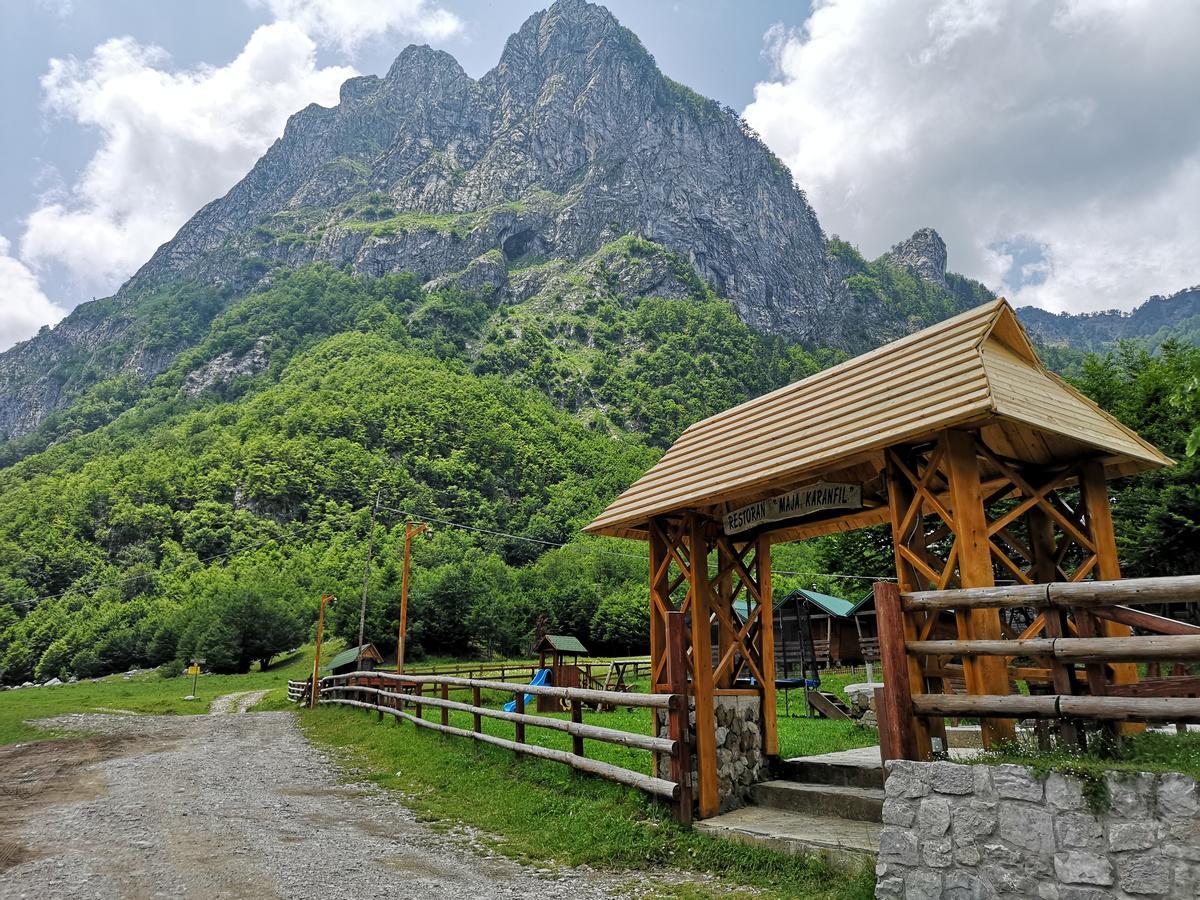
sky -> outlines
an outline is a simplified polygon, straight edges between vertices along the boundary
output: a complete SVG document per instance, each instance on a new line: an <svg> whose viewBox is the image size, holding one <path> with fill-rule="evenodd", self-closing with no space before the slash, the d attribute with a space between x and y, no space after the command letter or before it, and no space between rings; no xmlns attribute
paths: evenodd
<svg viewBox="0 0 1200 900"><path fill-rule="evenodd" d="M639 36L667 75L742 112L804 188L827 233L839 235L873 258L920 227L935 227L946 239L952 269L980 280L1015 303L1069 312L1132 307L1155 294L1168 294L1200 282L1200 29L1200 4L1187 0L818 0L813 4L780 0L612 0L607 7ZM339 84L356 73L383 73L405 44L424 43L450 51L475 78L496 64L505 40L543 0L207 0L202 4L132 0L0 0L0 107L5 125L0 154L0 350L57 321L80 302L112 293L203 204L225 193L280 134L288 115L309 103L335 104Z"/></svg>

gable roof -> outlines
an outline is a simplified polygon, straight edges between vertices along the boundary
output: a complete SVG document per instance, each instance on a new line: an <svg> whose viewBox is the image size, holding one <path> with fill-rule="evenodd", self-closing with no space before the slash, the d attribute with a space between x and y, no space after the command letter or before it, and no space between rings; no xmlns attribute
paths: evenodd
<svg viewBox="0 0 1200 900"><path fill-rule="evenodd" d="M322 666L322 670L338 668L349 663L354 663L358 658L360 648L356 646L344 650L335 656ZM382 657L373 644L368 643L362 646L363 657L372 657L377 663L382 661Z"/></svg>
<svg viewBox="0 0 1200 900"><path fill-rule="evenodd" d="M1037 445L1029 452L1060 459L1067 453L1099 452L1111 477L1171 464L1169 458L1043 367L1010 305L1001 298L691 425L647 473L618 497L585 532L643 538L648 518L676 511L709 507L796 485L843 465L860 462L890 446L926 438L948 428L1000 423L1007 431L999 436Z"/></svg>
<svg viewBox="0 0 1200 900"><path fill-rule="evenodd" d="M535 649L539 648L543 643L548 643L551 648L559 652L585 655L589 652L575 636L546 634L535 644Z"/></svg>

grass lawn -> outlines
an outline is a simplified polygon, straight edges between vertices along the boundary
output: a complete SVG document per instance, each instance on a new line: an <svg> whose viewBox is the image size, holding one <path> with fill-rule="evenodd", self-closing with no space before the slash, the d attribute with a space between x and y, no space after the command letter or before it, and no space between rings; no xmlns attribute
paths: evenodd
<svg viewBox="0 0 1200 900"><path fill-rule="evenodd" d="M976 764L990 764L1011 763L1029 766L1039 773L1055 771L1094 776L1107 771L1154 772L1178 772L1200 780L1200 733L1190 732L1183 734L1148 732L1121 738L1119 745L1103 750L1090 750L1086 753L1075 753L1065 750L1042 751L1032 744L1017 743L1001 750L986 752L964 761Z"/></svg>
<svg viewBox="0 0 1200 900"><path fill-rule="evenodd" d="M206 714L212 700L219 696L239 691L271 689L257 709L287 709L286 685L287 679L300 679L312 673L312 648L308 647L278 661L266 671L253 671L244 675L202 675L196 682L197 701L184 701L192 689L192 677L186 676L164 678L156 671L146 672L127 678L117 675L53 687L27 688L0 692L0 745L47 738L54 735L48 731L25 724L26 720L45 718L69 713L120 710L149 714Z"/></svg>

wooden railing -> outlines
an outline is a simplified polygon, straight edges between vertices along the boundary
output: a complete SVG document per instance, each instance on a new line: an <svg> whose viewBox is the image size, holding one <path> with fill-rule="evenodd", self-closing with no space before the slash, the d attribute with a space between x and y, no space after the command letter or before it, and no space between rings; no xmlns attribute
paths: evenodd
<svg viewBox="0 0 1200 900"><path fill-rule="evenodd" d="M289 702L307 702L311 688L311 680L305 680L289 680L287 687L287 698Z"/></svg>
<svg viewBox="0 0 1200 900"><path fill-rule="evenodd" d="M362 671L320 679L317 703L365 708L444 734L468 738L525 755L567 764L576 770L634 787L672 802L677 819L691 819L690 754L686 740L633 733L583 722L582 717L584 706L645 708L666 711L671 735L686 735L688 710L681 694L667 693L646 694L534 685L442 675L402 674ZM670 759L671 781L586 756L585 739L648 751L656 758L660 755ZM525 695L557 698L570 713L570 720L525 713ZM566 733L572 738L571 752L527 742L526 733L528 726ZM511 695L515 701L515 712L483 705L482 691ZM512 724L513 738L484 732L484 718ZM470 729L450 725L451 711L469 714L473 721ZM448 699L450 690L471 690L471 703ZM438 722L424 718L426 707L439 711Z"/></svg>
<svg viewBox="0 0 1200 900"><path fill-rule="evenodd" d="M1157 673L1162 662L1186 663L1200 660L1200 626L1131 608L1135 605L1163 605L1200 602L1200 575L1115 581L1064 582L971 589L900 593L894 584L876 584L876 603L885 676L880 714L881 744L885 758L922 756L916 721L938 717L1025 718L1062 720L1061 735L1070 744L1084 740L1076 726L1091 722L1200 722L1200 677L1183 673L1161 678ZM1054 693L1025 695L927 693L913 690L930 660L989 656L1035 660L1043 669L1009 669L1016 681L1042 670ZM937 614L949 610L961 615L976 609L1033 608L1045 623L1055 620L1048 633L1065 636L1006 640L929 640L916 634L911 613ZM1083 633L1089 617L1122 623L1153 634L1103 637L1066 635ZM1132 662L1150 663L1151 676L1132 683L1112 683L1107 665Z"/></svg>

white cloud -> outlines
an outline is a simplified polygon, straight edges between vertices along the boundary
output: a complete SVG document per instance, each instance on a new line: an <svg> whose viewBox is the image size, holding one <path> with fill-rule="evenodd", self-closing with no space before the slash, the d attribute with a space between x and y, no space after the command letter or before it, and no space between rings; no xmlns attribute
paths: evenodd
<svg viewBox="0 0 1200 900"><path fill-rule="evenodd" d="M1200 281L1200 56L1200 4L1123 0L876 0L824 0L800 29L773 28L766 36L766 52L778 69L772 80L760 83L745 116L789 166L811 199L825 228L857 243L872 257L921 226L934 226L947 238L952 268L979 278L1017 302L1074 310L1125 307ZM1013 247L1039 248L1040 254L1011 253Z"/></svg>
<svg viewBox="0 0 1200 900"><path fill-rule="evenodd" d="M21 243L22 258L35 266L63 266L80 285L109 290L130 274L200 206L228 190L279 135L288 115L310 102L335 103L341 82L355 73L351 68L316 66L314 44L295 24L279 22L256 29L237 58L225 66L172 71L166 51L125 38L111 39L98 46L88 59L53 59L42 83L47 109L100 131L100 146L71 190L46 198L30 216Z"/></svg>
<svg viewBox="0 0 1200 900"><path fill-rule="evenodd" d="M57 322L66 312L51 302L42 291L34 274L21 262L10 255L10 241L0 234L0 348L5 348L36 333L41 326Z"/></svg>
<svg viewBox="0 0 1200 900"><path fill-rule="evenodd" d="M293 22L321 44L330 44L348 52L370 39L388 32L395 32L426 41L444 40L462 30L462 21L452 13L432 5L425 0L289 0L252 0L253 5L266 5L278 20Z"/></svg>

